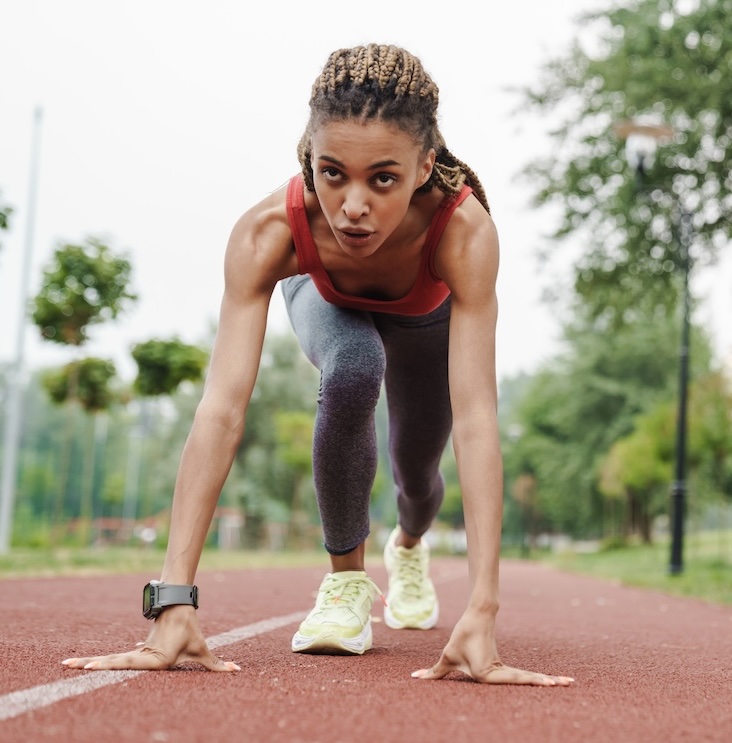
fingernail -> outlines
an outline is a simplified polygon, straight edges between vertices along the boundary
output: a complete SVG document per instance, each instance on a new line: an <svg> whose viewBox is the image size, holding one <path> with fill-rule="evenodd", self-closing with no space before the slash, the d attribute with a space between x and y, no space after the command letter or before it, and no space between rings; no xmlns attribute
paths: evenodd
<svg viewBox="0 0 732 743"><path fill-rule="evenodd" d="M62 661L61 660L61 664L65 665L69 665L74 659L69 658Z"/></svg>
<svg viewBox="0 0 732 743"><path fill-rule="evenodd" d="M426 672L423 670L417 670L411 674L411 677L416 678L423 678Z"/></svg>
<svg viewBox="0 0 732 743"><path fill-rule="evenodd" d="M230 668L231 668L237 671L241 671L241 668L236 664L232 662L229 662L228 664Z"/></svg>
<svg viewBox="0 0 732 743"><path fill-rule="evenodd" d="M99 664L99 662L95 661L94 661L87 663L83 668L86 670L92 670L98 668Z"/></svg>

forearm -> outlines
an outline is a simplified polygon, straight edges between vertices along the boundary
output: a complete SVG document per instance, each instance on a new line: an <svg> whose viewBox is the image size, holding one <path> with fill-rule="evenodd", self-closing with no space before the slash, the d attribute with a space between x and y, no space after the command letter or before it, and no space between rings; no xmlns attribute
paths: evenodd
<svg viewBox="0 0 732 743"><path fill-rule="evenodd" d="M497 430L491 426L487 426L480 416L472 416L470 420L457 423L453 433L453 441L458 468L463 499L463 507L468 545L468 558L471 581L471 606L490 611L497 611L499 598L499 565L503 510L503 481L502 462Z"/></svg>
<svg viewBox="0 0 732 743"><path fill-rule="evenodd" d="M189 584L193 582L205 541L221 491L230 470L241 435L240 429L226 427L222 421L199 413L184 448L177 476L172 508L169 540L161 580L171 583Z"/></svg>

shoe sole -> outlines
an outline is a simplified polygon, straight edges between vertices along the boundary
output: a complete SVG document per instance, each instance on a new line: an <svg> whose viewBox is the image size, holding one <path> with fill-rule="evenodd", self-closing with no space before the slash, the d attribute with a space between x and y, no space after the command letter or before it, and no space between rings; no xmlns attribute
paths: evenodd
<svg viewBox="0 0 732 743"><path fill-rule="evenodd" d="M388 606L388 598L387 605L384 609L384 622L390 629L413 629L428 630L434 628L438 622L439 614L439 607L436 605L432 613L425 619L421 621L416 621L400 620L393 615Z"/></svg>
<svg viewBox="0 0 732 743"><path fill-rule="evenodd" d="M370 618L361 633L353 638L344 638L340 636L333 630L327 630L314 637L303 635L298 630L293 637L291 646L293 652L316 654L347 655L361 655L372 647L372 635Z"/></svg>

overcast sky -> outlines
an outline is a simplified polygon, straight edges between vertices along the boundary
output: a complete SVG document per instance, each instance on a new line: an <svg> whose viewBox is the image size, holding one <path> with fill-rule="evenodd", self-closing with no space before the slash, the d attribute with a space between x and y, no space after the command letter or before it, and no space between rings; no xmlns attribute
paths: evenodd
<svg viewBox="0 0 732 743"><path fill-rule="evenodd" d="M306 121L310 86L333 48L371 42L400 44L418 55L441 89L441 129L451 150L476 170L486 189L500 234L502 250L499 290L498 373L503 376L531 370L556 352L557 322L539 300L548 276L539 275L534 253L551 225L549 214L529 207L530 190L515 177L523 164L546 151L548 121L519 119L511 113L518 99L506 90L536 80L545 61L563 51L577 32L576 15L605 5L597 0L564 0L548 9L545 0L450 5L442 0L375 0L359 5L336 0L297 2L130 0L125 3L72 0L0 0L0 68L4 85L0 99L0 193L16 209L10 234L2 235L0 254L0 364L15 358L22 258L27 236L29 175L34 108L42 107L40 162L30 293L38 292L42 269L59 243L98 235L132 259L138 304L115 323L94 330L84 353L113 358L124 376L135 374L128 350L137 341L175 336L193 344L203 341L216 320L223 286L223 255L229 232L240 214L299 170L295 150ZM700 317L714 328L721 354L732 355L732 259L730 255L720 268L695 279L696 292L705 297ZM68 350L42 343L34 326L27 325L26 366L62 364L70 358ZM288 330L278 289L270 313L270 329ZM560 282L567 269L558 261L553 268Z"/></svg>

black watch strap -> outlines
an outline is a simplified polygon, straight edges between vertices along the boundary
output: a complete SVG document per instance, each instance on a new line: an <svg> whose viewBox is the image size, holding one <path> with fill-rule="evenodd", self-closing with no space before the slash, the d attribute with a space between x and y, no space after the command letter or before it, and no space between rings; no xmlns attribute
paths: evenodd
<svg viewBox="0 0 732 743"><path fill-rule="evenodd" d="M157 586L158 598L157 604L162 608L174 605L191 605L198 609L198 588L194 585L179 585L162 583Z"/></svg>

